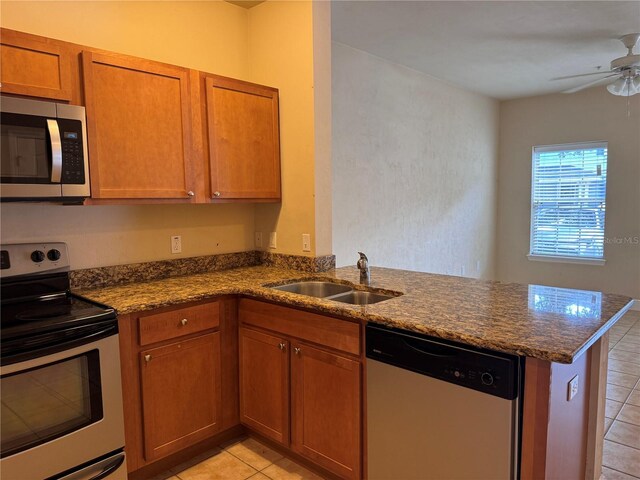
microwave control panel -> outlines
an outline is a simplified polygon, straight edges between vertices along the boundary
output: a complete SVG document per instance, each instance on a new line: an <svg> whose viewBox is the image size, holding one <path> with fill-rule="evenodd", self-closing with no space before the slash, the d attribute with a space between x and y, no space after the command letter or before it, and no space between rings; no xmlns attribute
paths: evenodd
<svg viewBox="0 0 640 480"><path fill-rule="evenodd" d="M60 131L62 150L62 173L61 182L67 184L85 184L84 158L82 131L82 124L79 120L62 119L57 120Z"/></svg>

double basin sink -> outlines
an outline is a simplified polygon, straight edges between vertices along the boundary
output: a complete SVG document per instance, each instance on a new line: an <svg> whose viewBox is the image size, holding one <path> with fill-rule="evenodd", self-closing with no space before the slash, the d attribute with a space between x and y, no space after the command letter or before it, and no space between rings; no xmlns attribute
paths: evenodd
<svg viewBox="0 0 640 480"><path fill-rule="evenodd" d="M282 285L270 287L277 290L340 302L348 304L359 305L366 305L381 302L393 298L399 295L391 295L384 293L360 290L353 290L352 286L325 281L298 281Z"/></svg>

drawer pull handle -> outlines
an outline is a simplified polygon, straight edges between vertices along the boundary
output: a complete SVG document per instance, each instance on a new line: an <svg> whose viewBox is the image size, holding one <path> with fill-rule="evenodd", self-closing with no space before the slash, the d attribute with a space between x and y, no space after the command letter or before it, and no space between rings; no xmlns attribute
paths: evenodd
<svg viewBox="0 0 640 480"><path fill-rule="evenodd" d="M294 347L294 352L296 355L300 355L301 352L301 348L298 347Z"/></svg>
<svg viewBox="0 0 640 480"><path fill-rule="evenodd" d="M213 191L213 195L212 198L216 198L221 196L221 193L219 191L215 191L214 193Z"/></svg>
<svg viewBox="0 0 640 480"><path fill-rule="evenodd" d="M150 362L151 358L152 358L150 354L148 354L144 356L145 362L148 363Z"/></svg>
<svg viewBox="0 0 640 480"><path fill-rule="evenodd" d="M189 321L185 318L183 318L180 323L181 323L182 326L186 326L188 322Z"/></svg>
<svg viewBox="0 0 640 480"><path fill-rule="evenodd" d="M190 197L192 197L196 194L192 191L188 191L187 194Z"/></svg>
<svg viewBox="0 0 640 480"><path fill-rule="evenodd" d="M281 342L280 344L279 342L278 348L283 351L285 350L286 346L287 345L283 342Z"/></svg>

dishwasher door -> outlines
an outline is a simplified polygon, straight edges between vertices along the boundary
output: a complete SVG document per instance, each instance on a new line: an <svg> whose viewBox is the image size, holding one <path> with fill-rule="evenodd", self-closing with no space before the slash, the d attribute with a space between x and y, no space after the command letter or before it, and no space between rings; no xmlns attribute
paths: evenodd
<svg viewBox="0 0 640 480"><path fill-rule="evenodd" d="M519 409L519 398L508 399L383 362L367 358L367 459L369 480L438 480L451 479L496 480L517 478ZM458 368L454 360L438 352L432 363L444 365L445 370L465 376L463 382L468 379L469 369ZM424 362L431 360L431 355L410 348L409 356L417 355ZM479 364L476 372L480 375L486 371ZM406 352L398 357L407 360Z"/></svg>

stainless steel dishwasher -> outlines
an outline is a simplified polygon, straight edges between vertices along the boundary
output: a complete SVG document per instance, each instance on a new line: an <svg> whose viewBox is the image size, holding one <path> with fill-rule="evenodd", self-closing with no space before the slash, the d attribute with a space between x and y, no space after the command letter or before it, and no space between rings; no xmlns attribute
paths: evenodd
<svg viewBox="0 0 640 480"><path fill-rule="evenodd" d="M396 329L367 325L366 334L368 480L436 480L453 479L496 480L518 478L518 458L521 387L521 363L517 356L475 348Z"/></svg>

